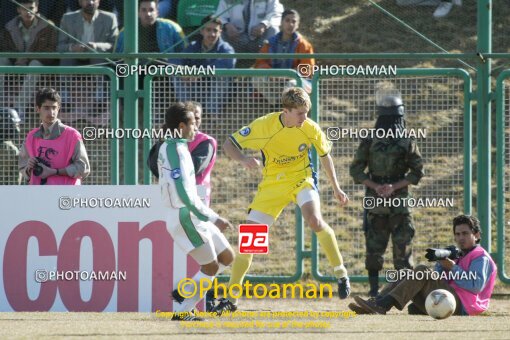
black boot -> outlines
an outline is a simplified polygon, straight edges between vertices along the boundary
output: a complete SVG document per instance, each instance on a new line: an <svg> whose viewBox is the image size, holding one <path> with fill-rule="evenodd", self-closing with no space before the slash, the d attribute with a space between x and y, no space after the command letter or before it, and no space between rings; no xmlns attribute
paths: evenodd
<svg viewBox="0 0 510 340"><path fill-rule="evenodd" d="M369 270L368 273L369 274L368 279L369 280L370 288L368 295L371 297L375 297L378 295L378 291L379 287L378 280L379 272L376 270Z"/></svg>
<svg viewBox="0 0 510 340"><path fill-rule="evenodd" d="M206 296L206 300L205 298L206 304L206 312L212 312L212 311L215 306L216 299L214 295L214 289L211 289L207 291Z"/></svg>

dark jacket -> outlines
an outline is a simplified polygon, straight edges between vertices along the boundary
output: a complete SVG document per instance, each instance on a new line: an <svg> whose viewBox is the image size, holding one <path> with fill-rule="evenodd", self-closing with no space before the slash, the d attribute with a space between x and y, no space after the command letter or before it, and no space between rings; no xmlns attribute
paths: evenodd
<svg viewBox="0 0 510 340"><path fill-rule="evenodd" d="M31 31L30 38L26 52L55 52L57 44L57 31L51 26L41 19L37 18L37 22L35 28ZM18 15L6 24L5 28L0 35L1 42L0 46L2 52L25 52L23 46L24 44L21 30L19 26L21 19ZM58 60L50 59L36 59L45 65L55 65ZM19 66L26 66L32 59L18 59L16 63Z"/></svg>
<svg viewBox="0 0 510 340"><path fill-rule="evenodd" d="M235 68L236 59L178 59L174 62L177 64L191 66L214 66L217 68L226 69ZM235 53L233 47L228 43L219 38L219 39L215 45L208 53L220 53L231 54ZM200 39L193 42L187 47L183 50L183 53L202 53L202 39Z"/></svg>

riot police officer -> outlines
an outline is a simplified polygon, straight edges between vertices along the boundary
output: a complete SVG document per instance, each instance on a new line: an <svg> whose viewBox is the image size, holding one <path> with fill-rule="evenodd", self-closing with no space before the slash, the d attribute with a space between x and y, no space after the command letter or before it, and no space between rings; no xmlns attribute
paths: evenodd
<svg viewBox="0 0 510 340"><path fill-rule="evenodd" d="M393 261L395 269L413 268L412 251L412 241L415 231L409 209L404 202L400 203L398 199L407 198L409 194L407 189L410 184L417 185L423 174L423 165L422 158L414 138L401 138L406 133L396 133L406 131L406 123L404 117L404 106L400 93L392 88L378 90L376 95L377 113L377 119L375 127L377 134L361 141L350 168L350 174L356 184L365 184L366 192L364 202L370 202L371 206L364 206L364 229L366 244L366 255L365 266L368 271L370 287L369 296L378 296L378 279L379 271L383 268L384 256L390 236L392 240L393 250Z"/></svg>

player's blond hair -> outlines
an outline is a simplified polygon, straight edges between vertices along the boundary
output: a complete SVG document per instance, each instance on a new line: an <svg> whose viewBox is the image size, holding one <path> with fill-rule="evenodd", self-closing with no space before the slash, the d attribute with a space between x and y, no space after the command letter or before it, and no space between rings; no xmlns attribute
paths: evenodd
<svg viewBox="0 0 510 340"><path fill-rule="evenodd" d="M297 87L292 87L285 90L282 95L282 102L283 108L289 109L306 108L308 112L311 107L311 102L309 96L306 91L301 88Z"/></svg>

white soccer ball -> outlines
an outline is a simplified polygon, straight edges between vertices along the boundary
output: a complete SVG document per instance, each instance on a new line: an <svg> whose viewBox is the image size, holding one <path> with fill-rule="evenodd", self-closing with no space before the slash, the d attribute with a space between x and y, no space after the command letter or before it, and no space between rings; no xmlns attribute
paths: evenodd
<svg viewBox="0 0 510 340"><path fill-rule="evenodd" d="M436 319L443 319L447 318L452 315L455 311L456 307L456 302L455 298L452 293L446 290L442 289L438 289L431 292L427 297L425 303L425 307L428 315Z"/></svg>

